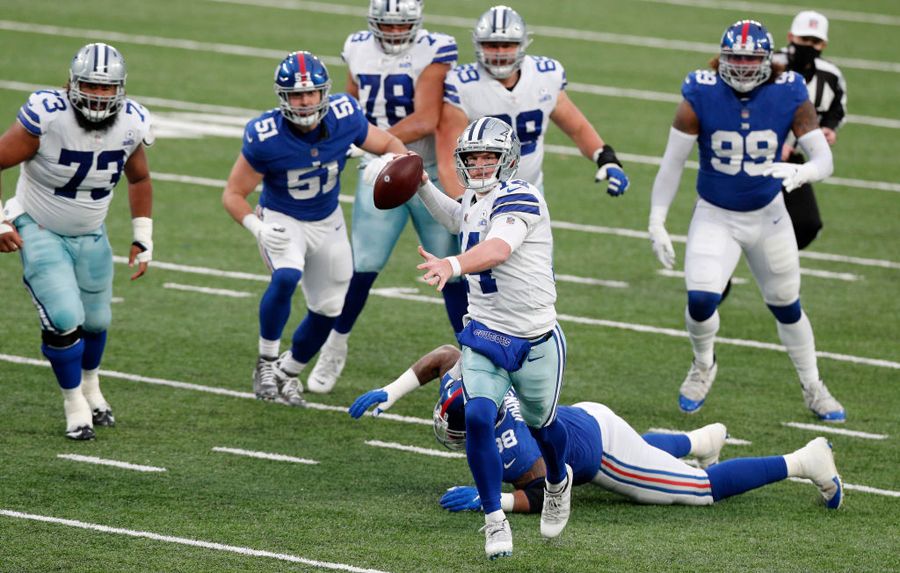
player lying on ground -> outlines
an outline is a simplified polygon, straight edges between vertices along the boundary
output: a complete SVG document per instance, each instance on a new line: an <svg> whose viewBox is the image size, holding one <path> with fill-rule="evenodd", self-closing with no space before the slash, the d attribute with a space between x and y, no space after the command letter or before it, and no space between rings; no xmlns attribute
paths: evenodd
<svg viewBox="0 0 900 573"><path fill-rule="evenodd" d="M567 426L570 439L567 462L573 469L574 485L591 483L621 494L638 503L704 505L791 477L809 478L818 487L827 507L834 510L842 504L842 485L829 443L820 436L790 455L755 458L737 458L717 463L726 435L726 427L718 422L683 434L638 434L630 425L604 405L590 402L581 402L571 406L559 406L558 419ZM461 351L446 344L429 352L391 384L360 395L348 410L352 417L359 418L373 405L375 416L386 410L407 393L441 375L441 392L432 417L437 440L452 449L461 449L465 446L464 401L458 363ZM516 487L515 492L501 494L503 511L538 512L542 506L545 465L535 442L520 416L518 399L512 391L506 396L495 426L496 444L503 461L503 481ZM481 510L481 500L475 487L463 486L448 489L439 502L450 511ZM701 468L695 468L678 459L689 455L696 457Z"/></svg>

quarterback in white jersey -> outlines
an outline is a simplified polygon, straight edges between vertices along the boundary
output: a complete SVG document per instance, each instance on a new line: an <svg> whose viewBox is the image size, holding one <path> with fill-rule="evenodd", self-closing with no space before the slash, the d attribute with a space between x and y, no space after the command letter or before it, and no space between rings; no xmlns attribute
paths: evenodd
<svg viewBox="0 0 900 573"><path fill-rule="evenodd" d="M426 170L436 180L434 133L440 117L445 74L457 60L457 44L452 36L422 30L423 6L422 0L370 0L368 15L368 30L349 34L341 54L348 67L347 92L359 100L370 123L394 135L423 158ZM385 265L407 222L410 218L423 246L441 257L459 253L458 239L434 220L417 197L394 209L382 210L375 207L373 196L374 179L387 159L366 154L362 161L353 208L351 240L354 272L341 313L308 380L310 392L328 393L335 385L346 362L349 335L364 307L370 290ZM464 283L456 279L443 292L448 316L455 333L461 330L466 301Z"/></svg>
<svg viewBox="0 0 900 573"><path fill-rule="evenodd" d="M583 155L597 163L596 181L606 180L610 196L619 196L628 188L628 180L611 146L605 143L565 92L567 83L564 67L557 61L549 58L526 55L525 50L530 42L525 23L518 13L506 6L495 6L483 14L477 22L472 35L478 62L457 67L448 72L444 87L444 103L437 135L437 148L440 179L447 193L455 197L462 193L453 168L452 154L459 135L470 121L485 116L496 117L513 126L521 143L522 157L517 176L543 190L542 164L544 153L544 138L550 119L575 143Z"/></svg>
<svg viewBox="0 0 900 573"><path fill-rule="evenodd" d="M433 216L452 232L461 232L463 255L439 258L419 247L425 261L418 268L426 271L423 280L441 289L450 278L466 274L470 291L467 324L457 337L462 349L462 391L466 399L465 424L468 433L467 458L486 512L485 553L491 559L512 554L512 535L500 502L501 462L494 441L494 422L508 390L514 387L521 400L521 416L535 438L547 465L541 532L546 539L559 536L568 521L573 470L565 462L568 445L568 432L555 416L565 367L566 343L555 312L556 291L552 268L553 241L547 205L536 187L513 177L520 160L519 141L512 127L498 118L484 117L474 121L461 133L454 153L457 175L466 189L461 204L441 193L424 175L419 194Z"/></svg>
<svg viewBox="0 0 900 573"><path fill-rule="evenodd" d="M128 265L139 264L132 280L144 275L152 255L152 186L144 147L153 144L150 116L145 107L125 97L126 62L115 48L100 42L82 47L71 62L69 82L65 90L40 90L32 94L19 111L17 120L0 139L0 170L22 164L15 196L7 202L0 225L0 252L21 251L24 281L37 309L42 326L43 354L48 358L62 390L67 422L66 436L80 441L94 438L93 425L112 426L115 422L110 407L100 391L98 373L110 322L113 269L112 253L104 224L115 187L124 171L127 180L134 235Z"/></svg>

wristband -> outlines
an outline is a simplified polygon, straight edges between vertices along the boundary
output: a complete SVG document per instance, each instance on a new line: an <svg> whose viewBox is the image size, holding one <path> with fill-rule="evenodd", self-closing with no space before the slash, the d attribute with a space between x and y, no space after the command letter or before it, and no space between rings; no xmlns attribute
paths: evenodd
<svg viewBox="0 0 900 573"><path fill-rule="evenodd" d="M452 277L455 278L461 276L461 266L459 261L456 256L452 256L445 258L450 264L452 271Z"/></svg>
<svg viewBox="0 0 900 573"><path fill-rule="evenodd" d="M258 217L257 215L251 212L245 216L242 220L242 225L257 238L262 229L263 225L262 221Z"/></svg>
<svg viewBox="0 0 900 573"><path fill-rule="evenodd" d="M152 244L152 230L153 226L152 219L148 217L136 217L132 219L133 235L133 244L135 244L144 250L147 250Z"/></svg>
<svg viewBox="0 0 900 573"><path fill-rule="evenodd" d="M394 381L387 385L383 389L388 395L390 399L396 400L402 397L416 389L421 385L416 375L410 367L399 377Z"/></svg>
<svg viewBox="0 0 900 573"><path fill-rule="evenodd" d="M600 169L605 165L611 163L615 164L621 167L621 163L617 158L613 149L610 145L607 144L603 147L596 150L593 155L593 159Z"/></svg>

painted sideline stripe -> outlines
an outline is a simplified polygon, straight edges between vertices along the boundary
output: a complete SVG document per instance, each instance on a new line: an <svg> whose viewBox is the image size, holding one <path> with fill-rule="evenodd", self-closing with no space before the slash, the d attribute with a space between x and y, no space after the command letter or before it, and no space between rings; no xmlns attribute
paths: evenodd
<svg viewBox="0 0 900 573"><path fill-rule="evenodd" d="M560 229L649 240L649 233L644 231L587 224L574 223L562 221L551 221L551 227ZM799 255L802 257L833 262L844 263L892 269L900 269L900 262L809 251L802 250ZM154 172L151 178L161 181L168 181L220 188L224 188L225 180L212 179L175 174ZM670 238L675 242L686 243L686 235L671 234ZM345 203L353 203L355 197L347 195L340 195L339 200ZM247 278L257 276L244 273L235 273L247 276L231 278ZM158 264L155 260L154 265Z"/></svg>
<svg viewBox="0 0 900 573"><path fill-rule="evenodd" d="M398 450L437 457L457 459L465 459L467 455L457 452L444 451L427 448L405 445L393 442L385 442L377 440L366 440L364 444L376 447Z"/></svg>
<svg viewBox="0 0 900 573"><path fill-rule="evenodd" d="M162 284L162 287L168 289L192 292L236 298L247 298L255 295L255 293L244 291L238 291L226 289L212 288L168 282Z"/></svg>
<svg viewBox="0 0 900 573"><path fill-rule="evenodd" d="M143 472L165 472L168 470L162 467L148 466L101 458L93 456L87 456L75 454L57 454L57 458L65 459L73 461L82 462L115 467Z"/></svg>
<svg viewBox="0 0 900 573"><path fill-rule="evenodd" d="M793 16L799 12L809 8L801 6L730 0L642 0L646 2L734 11L748 11L754 13L760 13ZM895 26L900 26L900 17L883 14L864 12L829 9L822 10L829 19L833 20Z"/></svg>
<svg viewBox="0 0 900 573"><path fill-rule="evenodd" d="M318 461L279 454L225 447L213 447L212 451L268 460L314 465L319 464Z"/></svg>
<svg viewBox="0 0 900 573"><path fill-rule="evenodd" d="M863 485L851 484L843 481L843 486L845 490L851 490L891 497L896 497L900 498L900 491L886 490ZM812 484L812 481L804 478L794 477L789 477L788 480L800 483Z"/></svg>
<svg viewBox="0 0 900 573"><path fill-rule="evenodd" d="M686 434L686 431L672 429L660 428L650 428L646 431L651 433L672 434ZM752 445L751 441L735 438L728 436L726 439L725 443L731 445L747 446Z"/></svg>
<svg viewBox="0 0 900 573"><path fill-rule="evenodd" d="M821 425L805 423L791 422L783 422L782 425L789 427L800 429L848 436L867 439L878 440L888 439L890 435L882 434L876 434L858 431L848 430L836 427L832 425Z"/></svg>
<svg viewBox="0 0 900 573"><path fill-rule="evenodd" d="M719 44L613 33L529 24L528 29L537 36L641 47L648 48L685 51L712 55L719 52ZM266 7L350 16L365 18L368 12L363 8L299 0L210 0L221 3ZM830 60L844 67L899 73L900 63L829 56ZM469 30L473 28L476 18L467 18L426 13L424 22L463 28Z"/></svg>
<svg viewBox="0 0 900 573"><path fill-rule="evenodd" d="M194 539L159 534L151 532L112 527L74 520L31 514L5 509L0 509L0 515L8 517L61 525L100 532L126 536L220 551L228 552L250 557L261 557L302 564L319 568L343 571L354 573L387 573L381 570L362 568L346 564L315 560L293 555L260 550L250 548Z"/></svg>

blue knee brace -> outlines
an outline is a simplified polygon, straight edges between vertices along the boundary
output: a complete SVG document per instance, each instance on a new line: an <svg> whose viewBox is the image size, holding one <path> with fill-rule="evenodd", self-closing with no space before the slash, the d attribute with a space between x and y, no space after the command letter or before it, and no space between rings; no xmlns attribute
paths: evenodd
<svg viewBox="0 0 900 573"><path fill-rule="evenodd" d="M710 318L716 310L718 305L722 298L720 293L705 291L693 291L688 291L688 310L692 319L698 322L704 321Z"/></svg>

